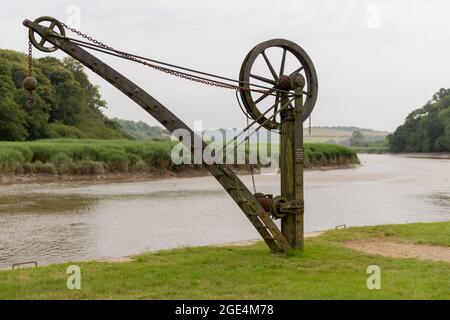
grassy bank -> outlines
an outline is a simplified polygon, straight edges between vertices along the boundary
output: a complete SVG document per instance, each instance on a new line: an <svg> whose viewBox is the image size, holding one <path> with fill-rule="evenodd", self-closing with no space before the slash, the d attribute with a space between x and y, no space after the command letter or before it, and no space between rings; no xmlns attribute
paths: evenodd
<svg viewBox="0 0 450 320"><path fill-rule="evenodd" d="M345 146L334 144L306 143L305 146L305 163L306 167L327 166L354 164L359 162L356 151L352 149Z"/></svg>
<svg viewBox="0 0 450 320"><path fill-rule="evenodd" d="M177 171L184 167L171 164L171 150L176 143L168 140L133 141L127 140L95 140L57 139L55 140L45 140L30 142L0 142L0 174L38 174L61 175L99 175L107 173L131 173L148 172L153 170L168 171ZM307 166L345 165L358 162L356 152L348 148L336 145L305 144L305 157Z"/></svg>
<svg viewBox="0 0 450 320"><path fill-rule="evenodd" d="M412 259L397 259L365 254L344 247L342 243L350 239L379 238L396 241L446 246L450 248L450 222L440 223L401 225L353 228L328 232L319 237L307 239L305 252L293 252L286 256L271 255L263 243L242 247L205 247L180 249L136 256L131 262L118 263L92 262L76 263L81 269L81 290L67 290L66 285L68 264L13 271L0 271L0 299L191 299L399 299L450 299L449 264L444 262L431 262ZM368 276L366 272L368 265L378 265L381 270L381 290L369 290L366 285Z"/></svg>
<svg viewBox="0 0 450 320"><path fill-rule="evenodd" d="M146 171L153 167L163 170L171 169L170 153L172 146L172 142L164 140L160 141L154 140L144 142L124 140L89 140L67 139L58 139L54 140L44 140L32 142L0 142L0 172L6 174L37 173L65 175L90 174L94 175L112 172L135 172Z"/></svg>

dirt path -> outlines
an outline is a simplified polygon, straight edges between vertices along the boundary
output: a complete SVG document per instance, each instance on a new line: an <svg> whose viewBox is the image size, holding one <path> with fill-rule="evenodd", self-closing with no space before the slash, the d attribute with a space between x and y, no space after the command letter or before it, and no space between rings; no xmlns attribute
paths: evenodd
<svg viewBox="0 0 450 320"><path fill-rule="evenodd" d="M364 239L360 240L354 240L345 242L344 246L348 248L364 252L366 253L380 255L392 258L414 258L422 260L441 261L450 263L450 247L439 246L421 245L386 241L382 239Z"/></svg>

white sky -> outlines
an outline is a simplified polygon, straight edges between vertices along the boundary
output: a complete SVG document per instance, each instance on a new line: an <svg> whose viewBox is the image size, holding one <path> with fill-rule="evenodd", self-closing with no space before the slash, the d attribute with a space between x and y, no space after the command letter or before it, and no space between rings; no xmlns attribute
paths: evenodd
<svg viewBox="0 0 450 320"><path fill-rule="evenodd" d="M441 87L450 87L450 1L424 0L371 1L359 0L292 1L252 0L214 0L92 1L82 0L76 1L20 0L3 5L0 14L0 47L26 52L27 45L27 31L21 24L25 17L32 20L42 15L48 15L70 23L80 24L83 31L116 48L153 58L230 77L237 79L242 60L254 45L271 38L284 38L296 42L306 50L315 64L319 80L319 97L312 117L313 125L351 125L390 131L403 122L409 112L422 105ZM176 78L111 57L105 57L105 61L136 82L191 126L195 120L202 120L205 127L231 127L244 125L244 119L236 103L233 91L207 87ZM106 115L156 124L154 120L115 88L88 70L92 81L101 86L102 97L110 103ZM50 55L64 57L61 51ZM39 57L45 54L35 51L35 56Z"/></svg>

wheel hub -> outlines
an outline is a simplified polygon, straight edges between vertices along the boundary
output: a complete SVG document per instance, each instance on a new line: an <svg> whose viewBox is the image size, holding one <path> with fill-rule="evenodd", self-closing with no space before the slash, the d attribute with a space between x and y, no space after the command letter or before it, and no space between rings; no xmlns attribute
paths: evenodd
<svg viewBox="0 0 450 320"><path fill-rule="evenodd" d="M278 89L286 91L289 91L293 89L291 85L291 80L289 76L287 75L283 75L281 76L280 76L275 86Z"/></svg>
<svg viewBox="0 0 450 320"><path fill-rule="evenodd" d="M305 51L298 45L290 41L282 39L274 39L262 43L254 47L247 55L242 65L240 72L239 79L245 88L251 89L251 83L254 81L259 81L273 87L269 91L258 96L254 95L250 90L239 90L243 104L249 115L268 130L281 129L281 121L279 109L284 102L284 96L299 88L303 88L301 93L303 96L303 122L308 118L314 107L317 98L318 88L317 77L313 63ZM271 113L262 112L269 106L272 106ZM280 63L272 64L271 59L281 60ZM286 59L291 62L286 64ZM258 66L253 68L254 64Z"/></svg>

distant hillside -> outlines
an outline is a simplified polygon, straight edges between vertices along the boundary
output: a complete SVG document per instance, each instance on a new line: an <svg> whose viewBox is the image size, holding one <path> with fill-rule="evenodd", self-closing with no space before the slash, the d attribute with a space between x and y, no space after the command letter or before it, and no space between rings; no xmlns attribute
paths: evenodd
<svg viewBox="0 0 450 320"><path fill-rule="evenodd" d="M90 82L81 64L71 58L66 58L62 61L53 57L46 57L33 60L34 75L37 79L39 85L33 94L34 103L31 108L26 107L27 97L28 92L22 88L22 81L28 74L28 56L16 51L0 49L0 140L33 140L49 138L84 138L109 139L130 138L117 124L104 116L102 110L108 105L101 97L98 88Z"/></svg>
<svg viewBox="0 0 450 320"><path fill-rule="evenodd" d="M113 118L112 121L116 122L123 130L138 140L154 139L169 138L170 132L164 128L160 126L151 126L141 121L137 122L129 120L124 120L116 118Z"/></svg>
<svg viewBox="0 0 450 320"><path fill-rule="evenodd" d="M359 132L364 136L364 141L368 142L377 141L381 141L385 139L389 132L379 131L369 129L354 127L336 126L331 127L311 127L311 134L309 134L309 128L304 128L304 137L306 142L338 143L348 144L347 142L352 136L354 132Z"/></svg>
<svg viewBox="0 0 450 320"><path fill-rule="evenodd" d="M352 132L357 131L371 132L375 132L375 130L371 129L363 128L352 126L318 126L314 128L316 128L321 129L319 128L328 129L335 129L339 130Z"/></svg>
<svg viewBox="0 0 450 320"><path fill-rule="evenodd" d="M355 127L339 127L311 127L311 136L309 133L309 128L304 128L304 138L305 142L316 143L326 143L352 145L351 139L355 132L358 132L362 134L360 143L380 141L384 141L389 132L378 131L371 129L366 129ZM232 129L208 129L203 132L204 138L206 140L211 140L214 135L215 141L222 134L226 133L227 140L232 139L237 134L241 132L242 128L234 128ZM259 136L259 141L264 142L270 140L268 136L267 131L263 129L258 132ZM279 135L276 134L271 137L271 143L279 143ZM251 141L256 142L257 139L256 134L251 137ZM245 139L245 134L240 137Z"/></svg>

